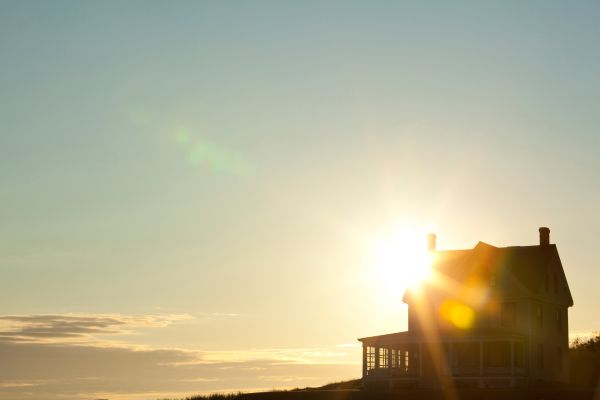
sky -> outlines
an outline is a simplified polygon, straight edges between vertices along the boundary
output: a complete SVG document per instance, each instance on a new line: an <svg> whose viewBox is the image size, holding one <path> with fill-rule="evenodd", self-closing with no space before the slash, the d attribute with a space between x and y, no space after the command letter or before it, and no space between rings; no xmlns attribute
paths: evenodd
<svg viewBox="0 0 600 400"><path fill-rule="evenodd" d="M400 229L424 240L426 232L436 232L440 249L471 248L480 240L498 246L538 244L538 226L550 226L552 242L557 244L575 302L568 315L572 335L600 330L596 293L600 278L596 253L600 229L600 112L600 5L591 1L406 2L378 1L102 1L0 1L0 360L0 399L87 399L97 397L143 399L222 391L313 386L361 376L360 351L356 338L406 329L406 308L401 304L402 281L392 291L373 264L372 245Z"/></svg>

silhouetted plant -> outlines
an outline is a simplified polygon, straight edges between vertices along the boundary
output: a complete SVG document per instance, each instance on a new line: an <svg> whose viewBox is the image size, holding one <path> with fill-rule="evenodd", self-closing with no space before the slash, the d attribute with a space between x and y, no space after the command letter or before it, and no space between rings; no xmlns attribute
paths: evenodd
<svg viewBox="0 0 600 400"><path fill-rule="evenodd" d="M576 352L600 352L600 333L596 332L592 337L586 340L582 339L583 338L578 337L573 341L570 347L570 350Z"/></svg>
<svg viewBox="0 0 600 400"><path fill-rule="evenodd" d="M214 393L207 395L197 395L189 397L188 397L184 400L231 400L236 399L243 395L242 391L236 393L226 393L228 394L220 393Z"/></svg>

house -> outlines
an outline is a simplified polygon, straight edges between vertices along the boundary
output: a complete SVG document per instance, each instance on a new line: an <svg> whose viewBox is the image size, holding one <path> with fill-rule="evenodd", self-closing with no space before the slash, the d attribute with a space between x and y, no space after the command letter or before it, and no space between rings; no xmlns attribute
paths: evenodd
<svg viewBox="0 0 600 400"><path fill-rule="evenodd" d="M473 249L457 250L436 250L436 235L428 234L428 248L431 258L431 278L417 287L407 289L402 299L408 306L408 331L361 338L363 353L363 385L391 388L412 387L443 387L447 385L458 387L519 387L542 383L568 383L568 308L574 304L556 246L550 243L550 229L543 227L539 230L540 245L526 246L496 247L480 241Z"/></svg>

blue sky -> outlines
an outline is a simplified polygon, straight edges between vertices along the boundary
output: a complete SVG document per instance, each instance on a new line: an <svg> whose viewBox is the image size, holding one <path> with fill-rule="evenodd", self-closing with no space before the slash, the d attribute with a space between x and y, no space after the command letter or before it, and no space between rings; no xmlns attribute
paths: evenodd
<svg viewBox="0 0 600 400"><path fill-rule="evenodd" d="M0 2L0 7L0 313L6 316L76 315L74 325L110 314L126 329L113 329L109 323L84 340L95 351L120 343L126 350L142 345L151 352L166 348L222 355L224 363L232 350L263 360L278 354L313 354L301 363L307 370L253 375L238 381L234 374L182 386L181 391L283 387L321 383L360 375L355 338L405 328L399 293L393 305L384 307L368 262L369 244L399 224L417 232L436 231L440 248L469 248L480 240L499 246L537 244L537 227L550 226L552 239L558 246L576 303L570 314L571 331L598 330L594 292L598 279L594 254L600 226L599 147L600 53L597 2L315 2L265 1L243 2ZM170 393L172 382L150 389L142 381L135 387L114 387L112 393ZM24 373L0 384L0 393L19 389L18 383L43 383ZM70 393L69 385L57 383L52 393ZM212 379L205 371L189 379ZM333 358L339 369L323 368Z"/></svg>

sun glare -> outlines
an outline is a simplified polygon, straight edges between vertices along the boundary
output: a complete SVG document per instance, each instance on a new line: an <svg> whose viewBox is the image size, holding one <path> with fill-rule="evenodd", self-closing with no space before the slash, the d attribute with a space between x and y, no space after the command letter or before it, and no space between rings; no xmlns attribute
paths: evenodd
<svg viewBox="0 0 600 400"><path fill-rule="evenodd" d="M406 229L397 229L376 241L373 246L372 253L372 270L379 282L379 291L384 290L387 295L397 300L401 298L406 288L418 286L430 276L430 255L426 248L426 236Z"/></svg>

